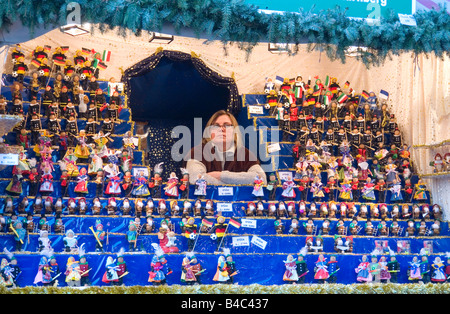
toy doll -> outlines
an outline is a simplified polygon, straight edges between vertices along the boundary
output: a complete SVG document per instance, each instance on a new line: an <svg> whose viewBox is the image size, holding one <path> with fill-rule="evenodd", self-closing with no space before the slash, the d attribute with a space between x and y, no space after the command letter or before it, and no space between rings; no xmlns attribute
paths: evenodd
<svg viewBox="0 0 450 314"><path fill-rule="evenodd" d="M216 272L213 278L213 281L216 281L220 283L224 283L228 281L229 281L230 277L229 278L228 266L226 262L225 258L222 254L218 259L217 268Z"/></svg>
<svg viewBox="0 0 450 314"><path fill-rule="evenodd" d="M276 235L277 234L283 234L284 232L285 227L282 221L278 216L277 218L274 222L274 227Z"/></svg>
<svg viewBox="0 0 450 314"><path fill-rule="evenodd" d="M66 277L65 281L69 287L76 287L80 286L81 275L81 271L79 266L79 262L74 260L76 259L72 256L70 256L67 261L65 273Z"/></svg>
<svg viewBox="0 0 450 314"><path fill-rule="evenodd" d="M51 269L48 261L48 257L43 255L40 259L38 267L38 271L34 279L33 284L36 284L41 283L45 286L47 286L52 282L52 278Z"/></svg>
<svg viewBox="0 0 450 314"><path fill-rule="evenodd" d="M128 230L126 233L126 239L128 243L128 251L134 251L136 250L137 238L138 234L136 226L134 223L130 222L128 226Z"/></svg>
<svg viewBox="0 0 450 314"><path fill-rule="evenodd" d="M102 211L103 207L101 203L99 198L97 197L93 199L92 206L92 214L95 215L100 215Z"/></svg>
<svg viewBox="0 0 450 314"><path fill-rule="evenodd" d="M147 200L146 204L144 209L147 216L149 216L153 215L154 209L154 205L153 201L151 197L150 196ZM139 200L138 201L139 203Z"/></svg>
<svg viewBox="0 0 450 314"><path fill-rule="evenodd" d="M343 202L343 203L340 204L339 211L340 217L341 219L346 218L347 218L347 213L348 209L347 204Z"/></svg>
<svg viewBox="0 0 450 314"><path fill-rule="evenodd" d="M299 217L301 218L305 218L307 214L307 210L306 205L304 201L299 201L299 208L298 213L299 211Z"/></svg>
<svg viewBox="0 0 450 314"><path fill-rule="evenodd" d="M46 230L40 230L39 234L38 243L38 252L45 254L53 251L52 247L52 243L50 239L48 237L48 231Z"/></svg>
<svg viewBox="0 0 450 314"><path fill-rule="evenodd" d="M157 211L160 216L162 216L166 215L167 212L168 214L168 210L166 206L165 200L161 199L158 203Z"/></svg>
<svg viewBox="0 0 450 314"><path fill-rule="evenodd" d="M88 177L86 168L82 167L80 167L79 174L77 177L77 183L74 189L74 192L80 195L84 195L88 193L88 185L89 175Z"/></svg>
<svg viewBox="0 0 450 314"><path fill-rule="evenodd" d="M426 225L425 220L420 220L422 221L418 224L416 224L417 229L418 231L418 235L420 236L424 236L426 235L428 230Z"/></svg>
<svg viewBox="0 0 450 314"><path fill-rule="evenodd" d="M304 284L306 275L309 271L305 259L307 251L307 249L306 248L302 248L298 254L297 260L296 263L296 269L298 276L297 284Z"/></svg>
<svg viewBox="0 0 450 314"><path fill-rule="evenodd" d="M36 213L40 213L42 210L43 209L42 198L41 196L36 196L36 197L32 206L34 212Z"/></svg>
<svg viewBox="0 0 450 314"><path fill-rule="evenodd" d="M337 234L340 235L345 235L346 231L346 226L345 228L344 221L341 219L339 219L336 225Z"/></svg>
<svg viewBox="0 0 450 314"><path fill-rule="evenodd" d="M14 211L15 206L14 206L12 197L7 197L4 202L3 211L3 213L8 214L12 214Z"/></svg>
<svg viewBox="0 0 450 314"><path fill-rule="evenodd" d="M180 216L181 209L180 208L177 201L175 200L173 200L169 202L170 208L170 212L172 216L176 216L176 217Z"/></svg>
<svg viewBox="0 0 450 314"><path fill-rule="evenodd" d="M311 235L313 234L315 230L315 226L312 219L308 219L306 223L303 223L303 227L305 228L305 231L307 235Z"/></svg>
<svg viewBox="0 0 450 314"><path fill-rule="evenodd" d="M406 236L414 236L415 234L416 229L414 225L414 222L411 218L409 221L408 219L406 231Z"/></svg>
<svg viewBox="0 0 450 314"><path fill-rule="evenodd" d="M149 186L151 188L152 192L152 197L155 198L160 198L161 196L161 189L162 181L161 174L163 170L162 166L163 162L156 164L154 167L154 175L151 179L151 183L150 181Z"/></svg>
<svg viewBox="0 0 450 314"><path fill-rule="evenodd" d="M197 231L198 227L195 223L195 219L193 217L189 217L187 220L185 226L184 224L185 230L184 235L187 239L188 249L188 251L193 251L194 246L196 242L197 235Z"/></svg>
<svg viewBox="0 0 450 314"><path fill-rule="evenodd" d="M419 264L420 271L422 278L422 282L425 284L430 282L430 266L428 261L428 257L424 254L423 253L421 257L421 261Z"/></svg>
<svg viewBox="0 0 450 314"><path fill-rule="evenodd" d="M178 187L178 179L174 171L170 175L170 176L168 179L167 185L164 189L166 197L167 196L170 198L176 198L179 196Z"/></svg>
<svg viewBox="0 0 450 314"><path fill-rule="evenodd" d="M440 221L436 219L431 226L431 231L433 236L439 236L441 232Z"/></svg>
<svg viewBox="0 0 450 314"><path fill-rule="evenodd" d="M113 285L118 285L119 279L118 272L119 268L112 256L108 256L106 263L106 271L103 276L102 281L103 282L108 283L112 286Z"/></svg>
<svg viewBox="0 0 450 314"><path fill-rule="evenodd" d="M275 203L269 203L267 214L270 217L275 217L277 214L277 208ZM249 204L250 206L250 203Z"/></svg>
<svg viewBox="0 0 450 314"><path fill-rule="evenodd" d="M412 282L417 282L423 279L422 278L422 277L420 269L420 264L418 260L417 256L414 256L412 261L410 263L409 261L408 272L408 280Z"/></svg>
<svg viewBox="0 0 450 314"><path fill-rule="evenodd" d="M324 283L329 277L328 265L327 264L326 259L323 254L320 254L317 261L315 262L314 273L315 271L314 279L315 279L320 283Z"/></svg>
<svg viewBox="0 0 450 314"><path fill-rule="evenodd" d="M139 176L136 176L133 183L133 187L131 193L133 196L138 197L142 197L149 196L150 192L148 188L147 178L144 176L144 172L140 171L138 175Z"/></svg>
<svg viewBox="0 0 450 314"><path fill-rule="evenodd" d="M226 232L228 228L228 224L226 222L225 224L225 219L223 216L219 216L218 218L217 216L217 223L211 228L210 232L211 234L215 234L216 242L216 251L219 251L221 245L225 236Z"/></svg>
<svg viewBox="0 0 450 314"><path fill-rule="evenodd" d="M330 257L330 261L327 262L327 268L329 275L328 279L327 280L328 283L335 283L337 282L337 278L336 274L340 269L340 268L336 259L336 255L332 254Z"/></svg>
<svg viewBox="0 0 450 314"><path fill-rule="evenodd" d="M68 201L67 206L69 216L70 215L72 215L76 214L77 208L78 210L77 205L74 198L70 198Z"/></svg>
<svg viewBox="0 0 450 314"><path fill-rule="evenodd" d="M295 219L292 219L288 233L291 234L297 235L299 231L299 224L298 220L294 218Z"/></svg>
<svg viewBox="0 0 450 314"><path fill-rule="evenodd" d="M121 188L120 184L122 181L119 176L120 172L118 166L113 162L117 162L117 158L111 157L116 155L111 155L110 158L110 162L103 169L108 179L108 183L105 190L105 194L112 195L120 195L122 191L121 192Z"/></svg>
<svg viewBox="0 0 450 314"><path fill-rule="evenodd" d="M153 221L153 217L152 216L148 216L146 217L146 221L143 225L141 231L143 233L153 233L155 229L155 225Z"/></svg>
<svg viewBox="0 0 450 314"><path fill-rule="evenodd" d="M260 201L259 201L256 206L256 216L264 216L265 211L266 211L262 202Z"/></svg>
<svg viewBox="0 0 450 314"><path fill-rule="evenodd" d="M25 242L25 237L27 233L27 229L23 228L23 224L21 220L17 220L14 224L10 224L10 229L14 232L15 250L18 252L23 251L22 247Z"/></svg>
<svg viewBox="0 0 450 314"><path fill-rule="evenodd" d="M68 253L78 253L78 242L77 238L72 230L67 230L66 233L65 237L63 239L64 247L64 251Z"/></svg>
<svg viewBox="0 0 450 314"><path fill-rule="evenodd" d="M434 204L432 208L432 212L434 219L436 219L441 220L442 218L442 211L441 207L437 204Z"/></svg>
<svg viewBox="0 0 450 314"><path fill-rule="evenodd" d="M353 198L352 190L352 186L350 182L346 179L345 178L339 190L339 199L344 200L352 200Z"/></svg>
<svg viewBox="0 0 450 314"><path fill-rule="evenodd" d="M23 179L22 172L19 168L15 167L13 171L13 175L10 181L10 182L5 189L6 192L11 195L21 195L23 191L22 188L22 183Z"/></svg>
<svg viewBox="0 0 450 314"><path fill-rule="evenodd" d="M108 202L106 207L107 213L107 215L117 215L118 213L117 203L115 198L114 197L110 197L109 199L108 197Z"/></svg>
<svg viewBox="0 0 450 314"><path fill-rule="evenodd" d="M355 271L357 274L357 281L360 282L371 282L372 280L372 276L369 272L370 263L367 260L367 255L363 255L359 265L358 266L355 270Z"/></svg>
<svg viewBox="0 0 450 314"><path fill-rule="evenodd" d="M124 198L123 202L122 203L121 210L123 215L129 215L132 209L130 202L128 198ZM142 206L140 212L137 212L136 210L136 217L140 216L142 213Z"/></svg>
<svg viewBox="0 0 450 314"><path fill-rule="evenodd" d="M286 206L285 202L281 201L279 204L277 211L276 216L283 217L287 216L286 215Z"/></svg>
<svg viewBox="0 0 450 314"><path fill-rule="evenodd" d="M442 283L446 281L447 277L444 271L445 271L445 266L440 257L436 256L431 266L431 282L436 283Z"/></svg>
<svg viewBox="0 0 450 314"><path fill-rule="evenodd" d="M315 176L313 181L311 184L311 190L313 199L314 199L320 202L325 195L323 189L323 185L321 181L321 178L317 176Z"/></svg>
<svg viewBox="0 0 450 314"><path fill-rule="evenodd" d="M254 180L254 184L252 194L254 196L259 200L260 200L264 197L264 193L263 188L262 186L264 182L259 176L257 174Z"/></svg>
<svg viewBox="0 0 450 314"><path fill-rule="evenodd" d="M106 233L103 229L103 225L99 219L96 220L95 228L95 232L91 226L90 228L94 235L96 239L96 243L95 250L97 252L104 252L104 242L106 234Z"/></svg>
<svg viewBox="0 0 450 314"><path fill-rule="evenodd" d="M297 271L297 265L295 260L293 256L291 254L287 256L287 260L283 261L286 269L283 275L283 281L286 281L292 284L296 284L296 283L299 279Z"/></svg>
<svg viewBox="0 0 450 314"><path fill-rule="evenodd" d="M374 230L375 230L371 220L372 219L368 218L365 224L365 234L369 236L375 235L374 234Z"/></svg>
<svg viewBox="0 0 450 314"><path fill-rule="evenodd" d="M44 210L45 214L51 214L53 213L53 209L54 205L53 206L53 201L52 197L49 196L45 199L44 204Z"/></svg>
<svg viewBox="0 0 450 314"><path fill-rule="evenodd" d="M282 196L289 199L291 198L295 198L296 196L295 189L296 185L295 184L292 180L292 176L288 176L286 181L284 183L283 181L282 190L283 188Z"/></svg>
<svg viewBox="0 0 450 314"><path fill-rule="evenodd" d="M357 235L361 228L358 226L358 222L356 218L354 219L353 219L349 225L349 230L352 235Z"/></svg>

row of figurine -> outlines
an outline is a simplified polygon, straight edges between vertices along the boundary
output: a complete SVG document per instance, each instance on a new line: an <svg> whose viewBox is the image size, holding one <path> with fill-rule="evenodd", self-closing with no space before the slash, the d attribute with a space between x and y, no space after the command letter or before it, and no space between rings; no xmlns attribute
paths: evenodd
<svg viewBox="0 0 450 314"><path fill-rule="evenodd" d="M13 197L5 197L0 214L45 214L50 215L54 214L83 215L89 214L98 215L102 214L113 215L123 215L150 216L155 215L164 216L168 215L175 216L193 215L198 217L203 216L215 216L220 210L212 199L206 200L199 198L193 202L189 200L180 201L160 199L156 201L151 198L144 199L138 198L133 199L109 197L106 204L102 203L100 198L96 197L89 201L85 197L75 198L59 198L55 200L50 196L44 197L38 196L32 200L25 196L15 204ZM406 219L443 220L442 208L437 204L432 205L426 204L401 204L388 205L384 203L376 204L345 202L338 203L333 201L325 202L308 202L302 201L282 201L276 202L250 201L240 208L244 216L255 217L312 218L360 218L385 219L389 218L396 219Z"/></svg>
<svg viewBox="0 0 450 314"><path fill-rule="evenodd" d="M399 237L405 231L405 237L415 237L436 236L440 235L440 222L436 221L431 225L427 225L424 220L420 221L409 220L405 227L399 225L395 219L389 226L385 220L381 220L377 226L369 219L361 224L355 219L347 225L340 219L334 226L327 218L320 226L311 219L301 223L294 218L287 226L289 235L307 235L306 244L312 245L311 249L319 252L323 251L323 236L334 234L335 251L340 253L353 252L353 236L359 236L360 231L364 230L366 236L386 237L390 236ZM196 224L194 217L185 217L178 223L181 237L187 242L188 251L194 251L200 234L207 234L216 245L216 251L220 251L230 225L240 229L241 223L236 219L231 218L227 224L224 216L219 216L215 222L206 218L202 219L200 226ZM169 218L163 219L158 229L152 217L148 217L142 224L139 218L129 221L125 237L130 252L139 251L137 244L139 235L153 233L157 230L157 235L160 242L160 247L166 252L179 252L179 245L174 225ZM31 219L26 221L19 219L11 221L6 224L13 233L15 245L15 251L23 251L24 242L30 243L30 233L36 233L39 229L39 236L37 240L37 248L38 252L53 250L52 243L49 237L51 227L43 216L36 225ZM64 245L63 252L77 251L80 244L74 231L70 229L67 231L61 218L57 218L53 225L55 234L60 234ZM105 231L101 220L97 219L95 226L88 227L95 239L95 252L105 252L105 246L109 245L109 230ZM274 221L274 230L276 235L285 234L285 224L280 218Z"/></svg>
<svg viewBox="0 0 450 314"><path fill-rule="evenodd" d="M39 263L37 272L33 282L34 285L51 286L58 286L59 280L65 277L64 281L66 285L70 287L85 286L90 286L92 278L90 275L91 267L89 266L88 255L80 250L78 262L73 255L68 257L65 270L61 270L54 255L50 252L41 256ZM107 284L116 286L125 284L125 280L130 273L129 269L123 255L123 250L116 255L116 259L112 256L108 256L105 263L105 271L101 277L101 281ZM155 253L150 263L148 282L155 286L167 284L167 276L171 275L173 272L169 265L164 253L155 242L152 246ZM183 259L181 267L181 282L187 285L202 284L201 278L206 270L199 261L193 252L188 252ZM231 284L235 283L234 278L239 272L228 249L223 249L223 255L219 256L216 271L212 281L225 284ZM0 267L0 286L4 286L9 288L18 287L17 280L21 272L17 259L14 255L6 250L9 261L5 258L2 259Z"/></svg>
<svg viewBox="0 0 450 314"><path fill-rule="evenodd" d="M433 172L436 173L446 172L450 172L450 153L446 153L443 157L440 153L437 153L434 157L433 162L432 160L429 164L433 167Z"/></svg>
<svg viewBox="0 0 450 314"><path fill-rule="evenodd" d="M275 99L268 99L267 104L280 103L286 106L293 104L313 107L317 103L323 104L328 106L333 103L342 105L345 104L347 108L350 103L357 106L363 103L367 103L373 111L377 109L380 103L384 106L390 94L386 90L381 90L378 97L374 91L368 92L363 90L360 95L356 95L356 92L350 86L349 80L341 87L336 77L331 77L327 75L323 81L319 76L315 76L313 82L310 75L306 83L300 74L294 78L285 78L277 76L274 82L272 78L267 78L264 87L264 93Z"/></svg>
<svg viewBox="0 0 450 314"><path fill-rule="evenodd" d="M69 46L59 46L55 48L53 53L49 56L52 47L48 45L38 46L30 52L30 60L28 64L26 62L25 50L17 43L10 54L13 65L11 74L15 81L23 83L25 76L30 73L32 74L36 73L38 80L39 87L43 87L47 85L51 77L58 73L62 73L66 81L70 81L73 75L78 74L83 83L92 76L98 77L100 69L107 69L106 62L110 62L111 52L105 50L103 54L92 49L83 48L75 51L72 56L73 61L68 56ZM32 72L28 66L35 68Z"/></svg>
<svg viewBox="0 0 450 314"><path fill-rule="evenodd" d="M390 254L389 259L384 256L370 255L370 261L368 255L363 255L360 262L354 270L356 274L356 281L362 283L380 282L383 283L398 283L398 274L402 271L400 263L397 260L395 254ZM406 271L409 283L442 283L449 282L450 274L450 257L447 258L447 266L438 255L430 264L427 255L422 255L421 260L416 256L408 263ZM336 255L331 255L329 260L321 253L314 265L314 280L318 283L336 283L338 280L338 273L340 269ZM300 252L296 260L293 255L288 255L284 263L286 269L283 275L283 280L291 284L301 284L305 283L305 277L309 272L307 264L305 260L306 255L305 252Z"/></svg>

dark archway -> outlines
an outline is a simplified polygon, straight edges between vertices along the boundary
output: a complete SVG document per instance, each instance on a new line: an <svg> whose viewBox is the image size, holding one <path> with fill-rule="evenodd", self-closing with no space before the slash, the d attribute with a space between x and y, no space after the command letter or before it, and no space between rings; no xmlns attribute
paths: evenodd
<svg viewBox="0 0 450 314"><path fill-rule="evenodd" d="M171 130L176 126L183 125L193 130L194 118L202 118L203 127L211 115L218 110L224 109L238 115L242 106L237 87L233 78L224 77L212 70L196 55L182 52L161 50L134 65L125 71L122 78L127 95L128 104L132 110L133 120L137 122L148 122L148 148L150 156L150 165L154 167L155 163L164 162L164 179L172 170L179 174L180 162L174 162L171 157L171 149L176 140L171 138Z"/></svg>

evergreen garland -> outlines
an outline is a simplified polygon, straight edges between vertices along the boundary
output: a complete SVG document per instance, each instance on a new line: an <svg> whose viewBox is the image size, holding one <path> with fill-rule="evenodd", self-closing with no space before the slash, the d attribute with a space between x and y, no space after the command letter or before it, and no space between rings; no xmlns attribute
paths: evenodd
<svg viewBox="0 0 450 314"><path fill-rule="evenodd" d="M164 25L172 25L178 33L184 28L192 30L198 38L208 37L212 40L218 40L226 44L230 42L238 42L239 47L249 54L258 42L272 42L300 44L304 43L315 44L308 46L310 50L317 49L323 50L332 61L338 59L345 63L345 50L351 46L366 46L369 50L359 57L367 66L381 64L388 56L410 51L415 54L432 53L441 58L450 54L450 16L443 5L440 10L420 11L414 15L417 22L417 27L406 26L401 24L397 15L392 12L388 17L381 19L380 25L372 26L364 21L347 18L346 11L337 6L334 10L323 10L316 14L302 9L298 13L268 14L260 13L255 6L246 4L243 0L106 0L96 1L78 0L82 9L82 20L99 25L102 32L108 29L116 29L120 36L126 36L127 28L137 35L144 31L161 31ZM18 19L29 29L31 34L37 26L56 27L65 24L66 6L71 0L56 0L52 1L34 0L8 1L0 7L0 28L6 29ZM289 53L297 53L297 46Z"/></svg>

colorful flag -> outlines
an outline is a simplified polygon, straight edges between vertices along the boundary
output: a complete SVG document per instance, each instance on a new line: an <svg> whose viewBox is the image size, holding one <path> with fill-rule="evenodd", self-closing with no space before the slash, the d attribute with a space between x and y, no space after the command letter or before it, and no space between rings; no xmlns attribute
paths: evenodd
<svg viewBox="0 0 450 314"><path fill-rule="evenodd" d="M275 83L280 84L280 85L284 82L284 78L279 76L276 76Z"/></svg>
<svg viewBox="0 0 450 314"><path fill-rule="evenodd" d="M213 223L208 220L204 218L203 220L202 218L202 224L210 228L211 227L213 226Z"/></svg>
<svg viewBox="0 0 450 314"><path fill-rule="evenodd" d="M62 46L60 47L62 52L64 53L68 51L69 50L69 46Z"/></svg>
<svg viewBox="0 0 450 314"><path fill-rule="evenodd" d="M103 51L102 60L104 62L109 62L111 57L111 51L105 50Z"/></svg>
<svg viewBox="0 0 450 314"><path fill-rule="evenodd" d="M229 222L229 224L236 228L240 228L241 227L241 223L237 221L232 218L231 218Z"/></svg>
<svg viewBox="0 0 450 314"><path fill-rule="evenodd" d="M313 92L313 96L318 97L316 96L320 96L321 90L320 89Z"/></svg>
<svg viewBox="0 0 450 314"><path fill-rule="evenodd" d="M344 85L344 88L349 88L350 84L349 80L348 82L347 80Z"/></svg>
<svg viewBox="0 0 450 314"><path fill-rule="evenodd" d="M330 78L327 74L324 84L324 87L329 87L330 83Z"/></svg>
<svg viewBox="0 0 450 314"><path fill-rule="evenodd" d="M366 101L369 97L369 93L367 91L363 90L363 93L362 91L361 95Z"/></svg>
<svg viewBox="0 0 450 314"><path fill-rule="evenodd" d="M302 98L303 94L303 91L301 86L296 86L294 90L295 92L295 97L298 98Z"/></svg>
<svg viewBox="0 0 450 314"><path fill-rule="evenodd" d="M342 93L337 99L338 103L342 103L346 101L348 98L348 96L344 93Z"/></svg>
<svg viewBox="0 0 450 314"><path fill-rule="evenodd" d="M107 65L102 62L98 62L98 67L101 69L106 69L107 67Z"/></svg>
<svg viewBox="0 0 450 314"><path fill-rule="evenodd" d="M290 80L289 78L289 84L291 84L295 83L295 78L291 78Z"/></svg>
<svg viewBox="0 0 450 314"><path fill-rule="evenodd" d="M51 50L51 46L47 45L45 45L43 49L45 52L50 52Z"/></svg>
<svg viewBox="0 0 450 314"><path fill-rule="evenodd" d="M324 104L328 106L331 104L332 97L332 93L331 92L327 92L324 96Z"/></svg>
<svg viewBox="0 0 450 314"><path fill-rule="evenodd" d="M381 90L380 93L379 97L382 99L387 100L389 97L389 93L387 91L383 90Z"/></svg>
<svg viewBox="0 0 450 314"><path fill-rule="evenodd" d="M82 52L85 54L90 54L91 53L91 49L86 48L82 48Z"/></svg>
<svg viewBox="0 0 450 314"><path fill-rule="evenodd" d="M64 66L65 65L65 61L56 59L52 61L54 62L53 63L60 66Z"/></svg>
<svg viewBox="0 0 450 314"><path fill-rule="evenodd" d="M31 62L31 66L32 65L38 68L39 66L40 68L41 62L35 59L34 58Z"/></svg>

